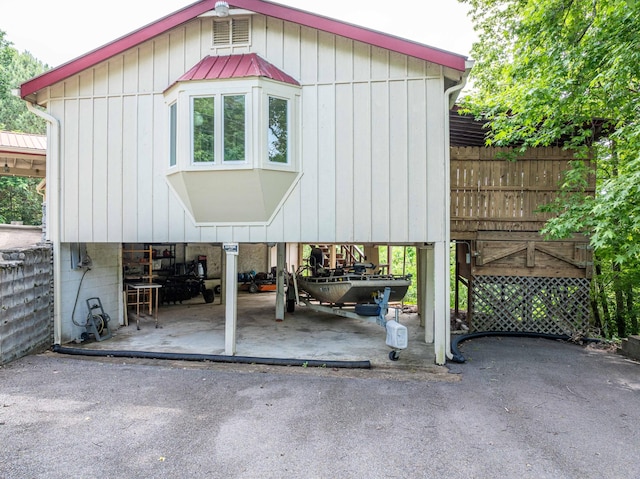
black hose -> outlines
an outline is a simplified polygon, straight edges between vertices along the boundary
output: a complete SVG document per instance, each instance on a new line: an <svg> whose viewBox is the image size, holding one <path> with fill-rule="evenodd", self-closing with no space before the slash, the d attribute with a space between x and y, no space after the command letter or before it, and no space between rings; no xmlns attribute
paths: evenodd
<svg viewBox="0 0 640 479"><path fill-rule="evenodd" d="M573 337L566 335L557 335L542 333L527 332L491 331L481 332L471 333L459 336L452 340L451 345L451 351L453 356L450 360L457 363L464 363L465 359L458 349L458 345L462 342L468 340L483 337L496 336L517 337L538 338L545 339L569 341ZM581 341L590 342L599 342L602 340L595 338L585 338Z"/></svg>
<svg viewBox="0 0 640 479"><path fill-rule="evenodd" d="M305 359L270 358L199 354L159 352L120 350L101 350L64 347L56 343L53 347L53 351L62 354L107 357L116 357L158 359L194 361L204 361L226 363L234 363L268 365L287 366L314 367L341 368L371 369L370 361L329 361Z"/></svg>

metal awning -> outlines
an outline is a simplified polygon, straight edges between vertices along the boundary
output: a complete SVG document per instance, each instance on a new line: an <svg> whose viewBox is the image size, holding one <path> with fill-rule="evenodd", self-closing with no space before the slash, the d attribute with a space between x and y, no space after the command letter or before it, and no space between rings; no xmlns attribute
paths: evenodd
<svg viewBox="0 0 640 479"><path fill-rule="evenodd" d="M26 177L45 178L46 174L46 136L11 132L4 131L0 131L0 175L7 176L19 176Z"/></svg>

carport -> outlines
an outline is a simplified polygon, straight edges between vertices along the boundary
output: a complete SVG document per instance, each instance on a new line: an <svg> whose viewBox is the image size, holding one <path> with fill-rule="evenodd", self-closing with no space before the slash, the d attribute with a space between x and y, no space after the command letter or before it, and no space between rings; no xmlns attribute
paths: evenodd
<svg viewBox="0 0 640 479"><path fill-rule="evenodd" d="M384 328L374 322L362 321L309 311L302 307L292 314L286 314L284 321L273 321L275 293L253 293L243 292L238 295L237 356L239 362L261 363L272 364L272 360L290 360L291 365L313 364L332 368L332 363L343 363L340 367L366 367L363 363L369 363L370 367L407 370L432 366L433 349L424 345L424 332L417 313L409 311L401 313L400 320L409 329L409 348L402 350L400 361L389 361ZM65 344L64 348L97 351L98 354L136 357L139 352L156 353L165 358L178 358L182 355L195 356L194 360L234 362L233 357L225 356L225 309L218 299L207 305L200 296L179 304L164 306L159 309L159 328L155 329L153 317L142 318L139 331L134 322L127 326L115 327L109 340Z"/></svg>
<svg viewBox="0 0 640 479"><path fill-rule="evenodd" d="M286 259L287 244L324 244L410 245L417 249L418 313L423 327L420 342L430 363L444 364L449 354L449 112L472 67L464 56L286 6L260 0L200 1L22 84L21 96L35 113L48 121L47 236L54 248L54 343L63 345L79 338L84 330L73 321L87 314L75 308L89 297L98 296L116 324L123 325L127 301L123 295L123 244L183 243L222 246L225 251L223 273L224 292L225 356L240 354L242 319L236 287L238 247L244 244L276 245L278 286L269 320L276 323L285 316L284 273L294 263Z"/></svg>

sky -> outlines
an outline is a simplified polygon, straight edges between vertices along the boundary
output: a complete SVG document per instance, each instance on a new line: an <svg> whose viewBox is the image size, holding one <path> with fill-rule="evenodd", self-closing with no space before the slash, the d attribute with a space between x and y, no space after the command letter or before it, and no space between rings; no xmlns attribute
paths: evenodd
<svg viewBox="0 0 640 479"><path fill-rule="evenodd" d="M58 66L195 2L195 0L111 0L104 2L78 0L0 0L0 29L6 33L5 38L20 52L28 51L37 59L52 67ZM451 52L469 56L472 44L476 39L471 22L467 15L468 7L455 0L414 0L396 3L390 0L279 0L278 3L341 20L422 43Z"/></svg>

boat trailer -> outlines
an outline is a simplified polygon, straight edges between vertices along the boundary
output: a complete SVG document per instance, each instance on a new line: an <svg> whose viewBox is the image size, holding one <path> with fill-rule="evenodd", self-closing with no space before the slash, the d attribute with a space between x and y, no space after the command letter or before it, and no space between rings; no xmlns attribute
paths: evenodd
<svg viewBox="0 0 640 479"><path fill-rule="evenodd" d="M352 319L374 322L386 329L386 343L391 349L389 356L389 360L396 361L399 359L400 351L407 348L408 344L408 332L407 327L399 323L399 308L393 308L395 311L395 318L391 320L385 319L389 309L388 303L391 292L391 287L386 287L373 298L375 304L369 303L359 303L351 307L331 305L313 301L313 298L307 293L303 296L299 294L295 273L292 276L295 295L295 304L299 305L302 303L312 311L322 312Z"/></svg>

